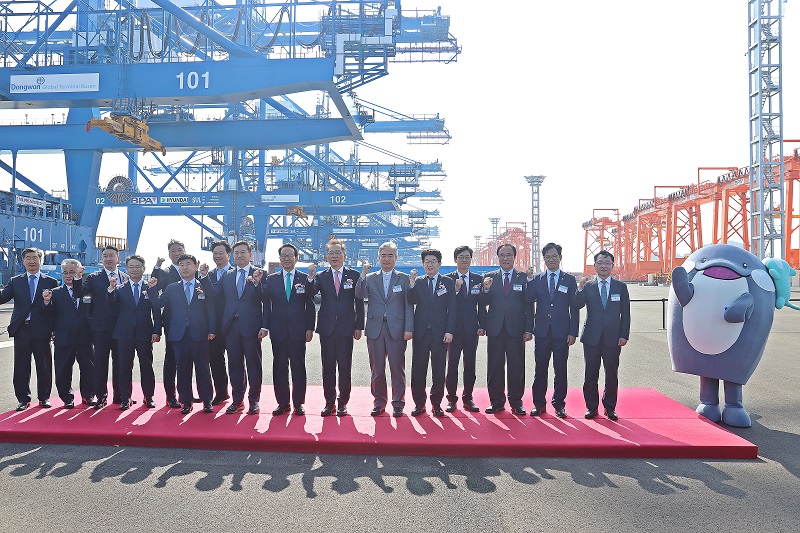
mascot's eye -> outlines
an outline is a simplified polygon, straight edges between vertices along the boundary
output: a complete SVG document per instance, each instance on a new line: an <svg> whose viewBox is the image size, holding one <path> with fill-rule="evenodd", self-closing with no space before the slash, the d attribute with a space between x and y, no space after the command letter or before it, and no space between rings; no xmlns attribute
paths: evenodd
<svg viewBox="0 0 800 533"><path fill-rule="evenodd" d="M703 263L707 262L706 261L706 259L704 258L700 261Z"/></svg>
<svg viewBox="0 0 800 533"><path fill-rule="evenodd" d="M747 268L747 264L745 263L743 263L743 268Z"/></svg>

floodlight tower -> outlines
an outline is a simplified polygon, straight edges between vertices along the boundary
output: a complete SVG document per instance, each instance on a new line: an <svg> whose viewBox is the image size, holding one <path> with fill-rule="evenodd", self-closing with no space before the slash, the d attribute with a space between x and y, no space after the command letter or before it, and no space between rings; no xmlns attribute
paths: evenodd
<svg viewBox="0 0 800 533"><path fill-rule="evenodd" d="M531 265L535 273L539 273L541 270L538 256L540 249L540 229L539 206L539 188L546 176L525 176L525 178L531 186L532 194L532 214L531 237Z"/></svg>
<svg viewBox="0 0 800 533"><path fill-rule="evenodd" d="M496 255L490 252L495 249L499 246L498 240L499 236L499 224L500 218L495 218L493 217L488 219L492 225L491 242L492 246L489 252L490 256L492 259L490 263L492 265L496 265L497 263Z"/></svg>
<svg viewBox="0 0 800 533"><path fill-rule="evenodd" d="M475 240L475 254L478 254L480 250L480 243L481 235L476 235L474 236Z"/></svg>
<svg viewBox="0 0 800 533"><path fill-rule="evenodd" d="M783 258L784 254L784 222L785 218L782 104L782 53L781 49L782 33L783 0L748 0L748 63L749 85L750 199L750 252L762 259L766 256Z"/></svg>

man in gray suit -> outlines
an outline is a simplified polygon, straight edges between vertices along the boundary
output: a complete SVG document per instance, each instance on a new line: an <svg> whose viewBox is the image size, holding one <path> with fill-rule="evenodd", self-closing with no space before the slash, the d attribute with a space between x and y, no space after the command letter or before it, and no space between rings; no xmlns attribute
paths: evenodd
<svg viewBox="0 0 800 533"><path fill-rule="evenodd" d="M391 375L393 416L398 417L402 416L406 386L405 373L405 354L407 343L413 336L413 305L408 303L409 278L407 274L394 270L394 266L397 259L397 246L391 242L384 242L379 249L379 259L381 271L369 274L371 264L367 263L363 266L362 274L355 287L355 298L368 298L367 315L365 330L371 370L371 391L374 398L374 407L371 412L371 416L379 416L384 412L388 399L385 369L387 357Z"/></svg>

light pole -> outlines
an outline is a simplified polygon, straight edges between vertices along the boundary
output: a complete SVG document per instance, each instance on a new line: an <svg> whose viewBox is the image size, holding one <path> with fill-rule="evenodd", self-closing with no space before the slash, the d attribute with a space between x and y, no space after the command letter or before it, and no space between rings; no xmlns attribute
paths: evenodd
<svg viewBox="0 0 800 533"><path fill-rule="evenodd" d="M531 237L531 264L535 273L541 272L540 265L540 261L538 255L540 251L540 232L539 209L539 187L543 182L546 176L525 176L525 178L531 186L532 192L532 214Z"/></svg>

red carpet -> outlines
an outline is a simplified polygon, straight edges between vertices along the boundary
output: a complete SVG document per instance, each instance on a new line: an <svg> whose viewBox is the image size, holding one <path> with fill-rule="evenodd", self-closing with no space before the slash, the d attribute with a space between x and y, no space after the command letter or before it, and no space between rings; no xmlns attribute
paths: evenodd
<svg viewBox="0 0 800 533"><path fill-rule="evenodd" d="M204 413L198 404L189 416L164 407L163 391L156 399L159 408L150 410L141 405L141 395L136 384L134 396L140 402L124 413L115 404L98 411L81 407L65 411L56 397L52 409L31 408L23 412L7 412L0 415L0 442L79 444L356 454L501 457L604 457L738 459L757 458L757 446L698 415L693 411L652 389L621 389L617 411L621 417L616 423L600 416L593 420L585 420L581 389L570 389L567 401L568 419L558 419L550 411L542 417L517 417L507 411L494 415L457 411L439 419L428 414L415 418L409 416L413 405L406 404L406 414L397 420L386 413L376 419L368 415L373 402L368 388L355 388L348 406L349 416L321 418L319 414L324 402L321 387L309 387L306 417L290 415L272 417L271 410L275 407L271 386L263 389L260 415L225 415L226 404L216 407L213 414ZM475 401L481 408L489 404L486 389L476 390Z"/></svg>

